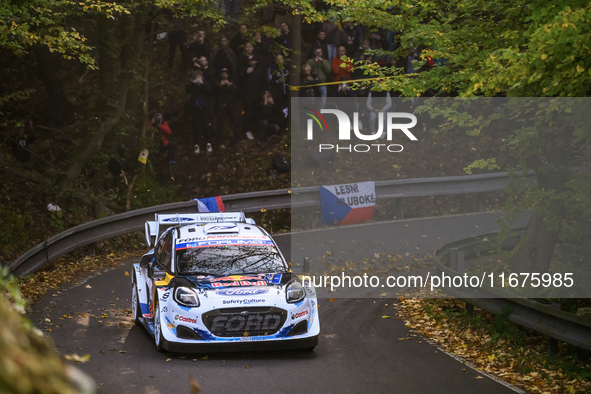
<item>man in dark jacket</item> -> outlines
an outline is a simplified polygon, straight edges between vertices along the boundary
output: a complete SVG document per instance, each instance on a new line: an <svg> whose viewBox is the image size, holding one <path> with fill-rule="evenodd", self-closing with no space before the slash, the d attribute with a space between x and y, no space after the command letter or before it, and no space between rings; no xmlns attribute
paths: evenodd
<svg viewBox="0 0 591 394"><path fill-rule="evenodd" d="M228 40L226 36L222 36L220 39L220 46L213 51L210 57L211 61L211 67L217 70L221 70L223 68L227 68L232 75L235 75L237 71L237 59L236 55L232 49L228 47Z"/></svg>
<svg viewBox="0 0 591 394"><path fill-rule="evenodd" d="M237 90L236 86L230 78L228 69L225 68L221 70L219 81L216 86L215 93L216 130L215 135L216 141L220 148L223 140L225 122L229 118L231 124L232 136L232 143L235 144L241 140L242 135L240 115L238 109Z"/></svg>
<svg viewBox="0 0 591 394"><path fill-rule="evenodd" d="M275 38L275 42L278 44L290 49L292 48L292 41L291 32L287 23L285 22L281 22L280 27L281 34L277 37Z"/></svg>
<svg viewBox="0 0 591 394"><path fill-rule="evenodd" d="M212 51L211 44L206 40L206 36L205 31L200 30L193 37L193 41L189 45L188 49L191 59L195 58L199 59L200 57L204 56L208 57Z"/></svg>
<svg viewBox="0 0 591 394"><path fill-rule="evenodd" d="M335 44L337 48L340 46L344 46L346 50L346 55L351 58L353 58L356 52L359 47L359 38L357 33L353 26L352 22L347 21L343 24L343 28L337 32L335 39Z"/></svg>
<svg viewBox="0 0 591 394"><path fill-rule="evenodd" d="M326 33L322 29L318 31L316 40L313 42L309 49L308 54L308 58L314 58L315 56L315 51L318 47L322 49L322 58L328 60L328 49L326 41L325 42Z"/></svg>
<svg viewBox="0 0 591 394"><path fill-rule="evenodd" d="M248 60L248 68L241 70L239 77L239 86L241 93L244 110L244 128L250 133L254 127L254 121L256 117L256 106L266 86L266 79L265 70L259 65L255 55L251 55ZM251 139L252 133L247 137Z"/></svg>
<svg viewBox="0 0 591 394"><path fill-rule="evenodd" d="M191 121L191 130L194 144L195 154L200 154L200 145L205 146L208 152L212 151L211 143L214 137L212 132L213 120L211 109L211 92L212 94L211 82L205 79L201 70L195 71L190 83L186 87L186 92L191 95L187 104L187 109L190 115Z"/></svg>
<svg viewBox="0 0 591 394"><path fill-rule="evenodd" d="M263 100L260 103L257 112L257 137L259 144L263 144L267 142L272 135L279 135L281 129L285 122L285 116L280 107L274 103L272 95L268 92L264 92L262 96Z"/></svg>
<svg viewBox="0 0 591 394"><path fill-rule="evenodd" d="M247 41L246 34L247 28L246 24L241 24L239 30L232 38L229 45L232 50L233 50L235 54L238 54L242 52Z"/></svg>
<svg viewBox="0 0 591 394"><path fill-rule="evenodd" d="M270 92L275 99L277 104L284 108L287 106L288 96L288 90L287 86L289 73L290 63L285 61L284 57L281 54L277 55L275 65L271 66L269 83L270 87Z"/></svg>

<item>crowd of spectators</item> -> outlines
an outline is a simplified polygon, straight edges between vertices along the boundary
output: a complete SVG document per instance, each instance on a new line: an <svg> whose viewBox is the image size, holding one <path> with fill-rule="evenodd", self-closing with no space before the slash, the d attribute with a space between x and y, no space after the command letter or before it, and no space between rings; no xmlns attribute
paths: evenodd
<svg viewBox="0 0 591 394"><path fill-rule="evenodd" d="M379 113L386 111L392 106L391 97L397 96L396 92L372 92L370 88L352 90L347 81L368 78L357 66L360 61L377 63L383 66L393 66L406 73L416 73L434 65L430 60L418 71L413 66L412 60L420 60L421 47L416 48L403 59L381 54L367 54L369 50L395 50L398 46L395 32L369 29L348 21L328 21L314 26L314 31L302 37L301 64L292 64L293 37L290 27L285 20L278 25L279 35L274 38L266 37L261 30L243 24L238 26L231 22L235 34L218 36L215 43L206 35L206 29L200 29L189 37L176 19L171 19L173 28L168 35L169 50L168 67L172 69L175 58L176 48L180 48L183 67L190 76L186 86L187 100L185 110L190 118L193 151L198 154L204 150L208 152L234 145L248 139L264 144L274 136L279 136L287 126L290 75L298 66L300 73L299 96L318 98L320 107L324 107L327 97L364 98L363 108L368 115L368 128L375 129ZM237 1L226 0L230 15L234 16Z"/></svg>

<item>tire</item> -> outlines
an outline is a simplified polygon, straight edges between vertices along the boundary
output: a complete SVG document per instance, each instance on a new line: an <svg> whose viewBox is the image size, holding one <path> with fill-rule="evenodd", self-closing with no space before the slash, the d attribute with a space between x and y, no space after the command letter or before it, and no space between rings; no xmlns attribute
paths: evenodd
<svg viewBox="0 0 591 394"><path fill-rule="evenodd" d="M302 349L305 352L313 352L316 346L311 346L313 347L310 347Z"/></svg>
<svg viewBox="0 0 591 394"><path fill-rule="evenodd" d="M134 281L132 287L132 315L133 321L135 325L142 326L142 321L141 323L140 317L143 317L140 306L137 285L137 281Z"/></svg>
<svg viewBox="0 0 591 394"><path fill-rule="evenodd" d="M164 339L162 335L162 330L160 312L159 303L155 300L154 311L154 338L157 351L162 352L165 350L163 346L164 342Z"/></svg>

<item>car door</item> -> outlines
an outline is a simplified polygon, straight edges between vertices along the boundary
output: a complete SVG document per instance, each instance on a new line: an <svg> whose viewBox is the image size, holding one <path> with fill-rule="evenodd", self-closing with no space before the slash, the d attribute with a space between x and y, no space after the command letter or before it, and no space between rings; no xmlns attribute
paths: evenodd
<svg viewBox="0 0 591 394"><path fill-rule="evenodd" d="M148 272L148 279L147 283L148 287L148 302L151 315L153 316L154 310L154 304L156 288L155 283L163 278L163 274L170 270L170 267L172 255L172 231L168 230L158 241L154 249L154 261L150 264Z"/></svg>

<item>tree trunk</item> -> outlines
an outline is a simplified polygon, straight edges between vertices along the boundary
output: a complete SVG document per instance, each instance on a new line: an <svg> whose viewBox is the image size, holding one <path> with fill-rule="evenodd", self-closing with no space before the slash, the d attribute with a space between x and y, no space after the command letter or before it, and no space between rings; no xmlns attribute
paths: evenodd
<svg viewBox="0 0 591 394"><path fill-rule="evenodd" d="M291 86L300 86L301 51L302 38L301 35L301 15L297 14L292 16L292 29L291 33L292 35L292 39L293 51L291 55L291 61L292 67L290 71L289 82ZM299 91L290 89L289 94L290 98L299 96Z"/></svg>
<svg viewBox="0 0 591 394"><path fill-rule="evenodd" d="M292 67L289 76L289 82L290 86L299 86L300 84L301 47L302 42L301 35L301 15L297 14L298 15L293 15L291 23L292 29L292 41L293 49L291 61ZM289 89L289 102L288 104L289 108L288 113L290 118L288 124L290 124L292 134L299 132L300 126L300 113L292 113L293 106L292 104L293 98L299 98L299 90L295 90Z"/></svg>
<svg viewBox="0 0 591 394"><path fill-rule="evenodd" d="M548 272L555 247L559 239L559 229L549 229L545 220L550 216L563 217L564 213L560 207L559 202L553 203L546 203L547 208L544 208L541 213L535 209L529 221L524 240L514 257L512 263L514 272L544 273ZM569 175L567 171L558 166L552 171L540 171L540 165L534 166L537 176L537 180L538 188L545 190L555 190L557 195L566 189L565 185ZM561 157L552 157L555 161L560 162Z"/></svg>
<svg viewBox="0 0 591 394"><path fill-rule="evenodd" d="M55 126L63 126L70 123L72 119L72 106L65 94L62 83L59 78L56 71L53 60L53 55L45 45L37 45L33 47L33 52L37 61L38 69L42 80L47 92L47 100L49 105L48 109L51 120L51 124Z"/></svg>
<svg viewBox="0 0 591 394"><path fill-rule="evenodd" d="M129 17L122 19L121 25L124 29L125 43L121 49L121 59L122 73L118 81L117 90L114 95L117 99L117 105L115 109L102 120L100 126L90 134L81 145L79 151L75 152L69 163L66 175L58 183L58 189L62 192L72 187L81 171L86 165L100 150L104 141L105 137L109 134L125 113L127 99L130 87L133 79L134 71L137 66L141 53L144 36L147 13L147 7L144 6Z"/></svg>
<svg viewBox="0 0 591 394"><path fill-rule="evenodd" d="M543 273L548 272L549 266L553 255L554 249L558 241L559 232L548 229L544 221L545 215L534 212L529 221L524 240L513 260L513 272L531 272Z"/></svg>

